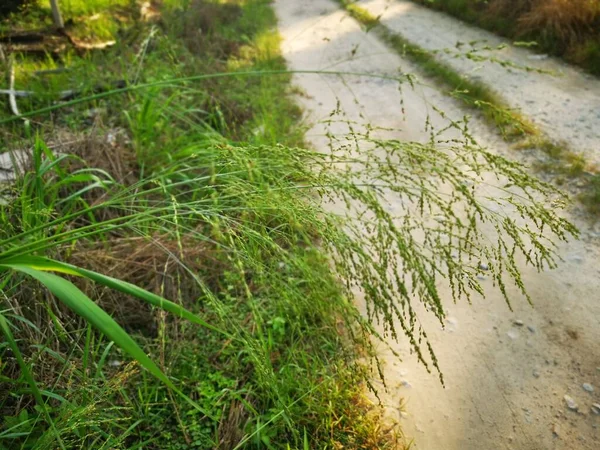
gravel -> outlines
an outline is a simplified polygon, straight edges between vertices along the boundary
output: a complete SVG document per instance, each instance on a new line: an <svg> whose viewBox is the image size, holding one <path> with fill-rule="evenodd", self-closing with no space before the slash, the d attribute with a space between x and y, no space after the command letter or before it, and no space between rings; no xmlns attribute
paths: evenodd
<svg viewBox="0 0 600 450"><path fill-rule="evenodd" d="M579 408L577 403L576 402L571 396L567 395L566 395L563 397L565 401L568 408L575 411Z"/></svg>

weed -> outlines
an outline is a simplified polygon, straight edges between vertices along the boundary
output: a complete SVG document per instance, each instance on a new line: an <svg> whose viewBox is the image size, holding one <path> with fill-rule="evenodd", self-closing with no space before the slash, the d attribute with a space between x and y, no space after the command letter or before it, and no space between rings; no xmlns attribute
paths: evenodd
<svg viewBox="0 0 600 450"><path fill-rule="evenodd" d="M589 209L592 214L596 214L600 213L600 175L596 174L592 175L588 182L589 184L589 189L586 189L586 192L582 194L582 201L587 205Z"/></svg>
<svg viewBox="0 0 600 450"><path fill-rule="evenodd" d="M479 147L461 124L450 123L464 138L449 142L414 143L375 139L371 129L355 131L347 140L332 140L331 155L304 149L294 123L299 111L287 96L289 78L277 49L274 15L265 1L246 1L216 9L217 2L166 3L162 18L172 25L144 33L133 42L87 58L73 57L72 82L98 71L138 83L54 106L48 98L32 100L25 111L32 120L29 132L19 123L3 135L3 149L37 149L33 163L0 205L0 256L7 270L0 272L2 320L6 343L1 345L0 407L4 414L1 445L6 447L65 448L384 448L392 443L378 430L377 414L370 414L361 393L374 368L359 361L373 354L371 325L350 301L358 288L365 294L369 319L382 321L389 336L408 339L419 359L431 369L438 368L435 354L417 320L416 303L423 302L441 321L446 313L435 284L445 277L453 286L453 301L483 290L478 280L482 261L509 302L505 287L511 283L527 295L519 275L519 258L540 269L554 266L553 239L565 239L577 231L543 203L564 200L555 189L530 177L522 168ZM182 20L194 14L194 7L213 12L211 35L223 37L218 46L195 47L179 38L193 32ZM412 207L396 216L383 207L391 194ZM469 186L485 182L491 176L503 181L490 195ZM493 211L514 207L528 223L523 225ZM327 214L322 205L331 201L347 206L344 215ZM101 308L111 312L123 333L108 329ZM491 242L480 228L486 222L499 233ZM153 300L142 308L129 294ZM92 308L75 315L60 300L76 308ZM65 276L39 276L52 268ZM72 144L63 145L60 136L72 136ZM132 352L130 338L144 350ZM186 397L171 394L175 385Z"/></svg>
<svg viewBox="0 0 600 450"><path fill-rule="evenodd" d="M564 185L566 180L575 180L577 183L577 190L581 192L577 196L587 211L592 217L596 217L600 211L597 206L598 202L597 167L590 165L583 155L571 151L566 143L559 143L551 141L539 135L534 135L515 144L514 148L518 150L528 149L532 149L536 151L541 151L547 156L542 160L534 163L534 168L544 173L552 175L554 182L558 185Z"/></svg>

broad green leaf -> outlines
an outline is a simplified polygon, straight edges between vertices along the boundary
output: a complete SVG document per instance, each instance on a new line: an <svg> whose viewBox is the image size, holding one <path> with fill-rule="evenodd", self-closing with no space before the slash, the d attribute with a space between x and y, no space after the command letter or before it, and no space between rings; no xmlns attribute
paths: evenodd
<svg viewBox="0 0 600 450"><path fill-rule="evenodd" d="M151 304L187 320L232 338L228 333L210 324L196 315L179 305L127 282L68 264L41 257L31 256L23 256L0 261L0 265L14 265L30 267L40 271L52 271L70 275L81 276L126 294L134 296Z"/></svg>
<svg viewBox="0 0 600 450"><path fill-rule="evenodd" d="M77 314L93 325L97 329L105 335L140 364L144 368L170 388L179 394L189 403L205 415L207 413L192 400L175 387L172 382L145 353L121 326L108 314L88 297L71 282L54 274L45 272L23 264L14 264L1 261L0 268L9 268L26 274L37 280L52 292L56 297Z"/></svg>

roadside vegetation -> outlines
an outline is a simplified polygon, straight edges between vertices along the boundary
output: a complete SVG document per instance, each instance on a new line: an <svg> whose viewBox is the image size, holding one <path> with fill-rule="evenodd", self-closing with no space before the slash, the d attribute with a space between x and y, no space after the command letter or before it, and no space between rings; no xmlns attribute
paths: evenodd
<svg viewBox="0 0 600 450"><path fill-rule="evenodd" d="M0 448L258 448L385 447L386 436L377 429L376 414L363 397L363 369L355 362L360 352L340 323L356 315L331 273L326 258L314 247L319 219L315 208L293 184L302 180L302 152L287 149L301 144L302 130L295 125L301 111L289 100L289 76L219 78L210 76L238 71L283 70L273 14L267 3L259 1L224 3L193 1L188 6L168 1L150 23L143 23L135 3L63 2L63 16L81 28L90 21L94 27L93 41L118 40L119 44L99 52L68 51L50 58L15 53L16 88L35 92L35 96L17 99L21 113L52 106L62 90L78 89L80 96L51 113L33 115L27 125L20 119L2 125L2 151L17 150L14 158L26 160L15 186L4 185L0 210L0 273L3 314L23 361L5 339L1 346ZM69 281L116 320L98 333L90 320L74 313L52 286L61 280L44 280L53 273ZM121 346L116 326L127 332L183 395L178 395ZM39 4L3 22L3 31L19 27L36 29L51 26L48 5ZM127 281L193 312L195 321L181 311L167 312L130 294ZM111 95L115 79L131 86L156 83L157 87ZM38 259L43 256L96 272L74 276L77 269ZM160 82L200 74L208 75L203 82ZM118 279L112 286L98 281L98 273ZM13 119L5 100L2 109L5 121ZM109 89L95 94L98 85Z"/></svg>
<svg viewBox="0 0 600 450"><path fill-rule="evenodd" d="M514 284L527 296L518 271L522 258L540 269L554 266L553 239L566 239L577 231L553 212L564 198L551 187L528 176L523 169L478 147L460 124L448 124L464 131L464 140L440 145L434 138L427 144L376 140L370 130L356 130L351 142L333 142L331 156L304 149L299 111L291 99L291 78L279 53L279 40L269 2L261 0L166 2L143 10L135 2L62 1L65 23L74 41L40 52L3 40L3 68L14 77L19 115L15 115L6 96L2 99L0 153L9 154L16 171L14 179L0 185L0 370L0 449L99 448L201 449L270 448L386 448L397 444L396 429L382 427L377 410L363 396L371 378L376 375L370 320L382 320L390 337L409 340L419 360L435 371L436 356L419 324L414 302L422 302L442 321L445 311L435 285L442 276L453 286L454 300L483 290L477 278L486 270L510 302L506 288ZM26 8L2 19L1 33L51 27L48 3L28 2ZM392 192L417 209L399 219L385 211L385 198ZM481 198L469 187L485 181L490 174L506 182L495 194ZM530 225L521 225L495 212L492 206L518 209ZM368 316L362 318L352 300L357 289L365 295ZM346 206L346 214L327 213L321 205L331 200ZM499 232L493 243L479 229L486 222ZM414 230L425 230L425 238L414 237Z"/></svg>
<svg viewBox="0 0 600 450"><path fill-rule="evenodd" d="M580 155L570 150L567 143L552 141L525 117L507 105L503 99L484 84L464 76L447 64L439 60L436 54L428 51L410 42L380 22L380 18L375 16L352 0L337 0L351 16L362 24L366 30L374 33L392 49L400 55L418 64L424 75L447 89L447 94L455 98L468 107L479 112L483 118L503 136L505 140L514 143L515 149L541 151L547 156L543 162L536 162L535 167L539 172L550 176L555 184L561 186L572 180L578 180L578 197L589 213L595 218L599 212L598 201L600 197L600 175L597 167L593 167ZM458 3L465 4L469 2L445 2L440 0L433 3L447 8ZM474 2L481 5L488 2ZM428 5L433 4L427 0Z"/></svg>
<svg viewBox="0 0 600 450"><path fill-rule="evenodd" d="M594 75L600 75L600 0L493 0L489 1L471 0L413 0L418 3L446 12L468 22L515 40L535 42L537 50L561 57L570 62L580 66Z"/></svg>

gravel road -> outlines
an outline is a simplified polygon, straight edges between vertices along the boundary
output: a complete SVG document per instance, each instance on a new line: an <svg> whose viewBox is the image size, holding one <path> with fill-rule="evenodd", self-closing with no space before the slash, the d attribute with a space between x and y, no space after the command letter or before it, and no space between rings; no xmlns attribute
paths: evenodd
<svg viewBox="0 0 600 450"><path fill-rule="evenodd" d="M399 420L409 441L414 438L414 448L423 450L552 449L598 449L600 440L600 416L591 411L593 404L600 402L600 229L570 218L583 230L584 239L559 246L559 251L564 260L557 269L541 273L525 268L522 275L534 302L533 307L515 296L511 312L499 294L490 289L485 297L474 297L472 306L464 302L451 304L449 287L441 283L438 287L446 302L448 316L445 329L430 315L422 311L419 319L427 330L445 377L446 387L442 387L436 374L429 374L410 352L405 342L390 342L391 347L402 355L402 361L398 361L385 346L380 347L389 388L382 397L388 416ZM344 124L327 125L326 120L337 107L351 120L390 128L394 138L417 141L429 140L424 124L434 107L441 109L450 117L460 118L469 113L426 81L414 89L399 90L396 82L366 77L336 77L298 73L293 80L303 93L297 97L306 110L306 121L312 125L306 136L315 148L328 152L326 132L341 136L349 131ZM372 35L367 33L334 2L327 0L275 0L283 40L283 54L292 70L333 70L394 75L401 71L418 73L418 68L390 51ZM592 110L598 98L597 81L577 94L561 87L567 78L549 79L547 90L535 85L531 74L509 74L503 82L496 66L492 68L494 87L504 90L498 83L516 83L515 94L520 90L520 102L538 98L557 103L548 110L549 129L581 148L594 140L583 138L573 129L580 115ZM457 26L457 21L396 1L383 15L385 25L417 30L430 42L417 42L423 46L453 46L450 38L442 38L453 30L454 36L467 29L462 41L468 41L475 30ZM516 155L482 122L473 117L471 127L478 140L497 153L510 157ZM558 65L555 61L530 59L528 52L514 51L528 63ZM565 77L587 78L573 70L559 66ZM534 119L543 125L544 114L532 106ZM375 12L384 2L363 2ZM410 20L400 19L404 9L415 12ZM564 116L557 116L555 108L568 108ZM434 128L443 126L444 121L432 119ZM473 67L464 65L466 71L479 74ZM391 208L403 209L403 205L392 203ZM598 133L600 124L589 133ZM536 107L545 110L544 103Z"/></svg>

